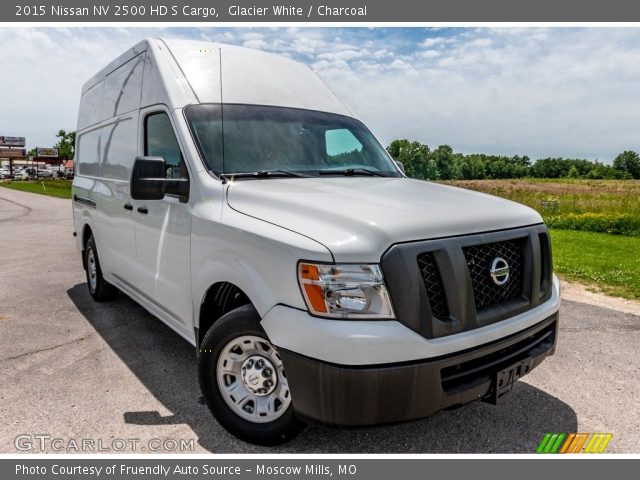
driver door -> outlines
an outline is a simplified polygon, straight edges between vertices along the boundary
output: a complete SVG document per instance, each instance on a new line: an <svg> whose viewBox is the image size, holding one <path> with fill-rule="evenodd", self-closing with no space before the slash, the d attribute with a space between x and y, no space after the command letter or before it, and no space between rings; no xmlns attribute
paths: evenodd
<svg viewBox="0 0 640 480"><path fill-rule="evenodd" d="M136 254L141 282L136 286L146 298L158 307L160 316L176 330L188 338L193 336L192 325L193 310L191 298L190 252L191 213L189 203L182 203L177 195L166 194L162 200L134 200ZM188 168L175 132L170 112L165 108L156 106L141 111L140 120L141 143L140 147L141 155L163 157L166 163L166 178L189 178Z"/></svg>

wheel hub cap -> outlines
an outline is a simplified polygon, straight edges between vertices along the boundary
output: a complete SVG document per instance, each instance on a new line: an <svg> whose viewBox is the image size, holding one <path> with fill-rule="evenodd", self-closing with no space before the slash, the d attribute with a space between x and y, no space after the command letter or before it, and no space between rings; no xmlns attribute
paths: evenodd
<svg viewBox="0 0 640 480"><path fill-rule="evenodd" d="M277 378L273 364L266 358L259 355L255 355L248 358L242 365L242 379L247 389L251 392L259 396L267 395L271 393L275 390L277 382Z"/></svg>
<svg viewBox="0 0 640 480"><path fill-rule="evenodd" d="M291 403L291 397L281 358L273 345L266 339L252 335L245 335L233 339L223 348L217 361L216 374L219 389L225 401L235 414L247 420L257 423L264 423L271 422L280 417L286 412Z"/></svg>

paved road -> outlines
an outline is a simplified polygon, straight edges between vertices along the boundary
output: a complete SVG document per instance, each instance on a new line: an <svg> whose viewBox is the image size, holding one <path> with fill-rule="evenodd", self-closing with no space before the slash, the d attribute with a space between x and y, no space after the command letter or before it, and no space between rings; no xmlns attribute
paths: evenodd
<svg viewBox="0 0 640 480"><path fill-rule="evenodd" d="M499 407L477 403L414 423L366 429L338 429L310 427L295 442L270 450L244 443L227 434L210 415L202 402L197 381L195 354L191 346L125 296L110 304L95 304L88 295L79 256L73 243L70 201L0 189L0 452L15 453L14 437L19 434L48 434L66 440L86 437L110 447L114 438L141 439L137 450L151 438L193 440L195 452L382 452L397 453L420 452L533 452L544 432L602 431L615 433L609 452L640 453L640 317L568 301L563 303L558 353L516 386L507 403Z"/></svg>

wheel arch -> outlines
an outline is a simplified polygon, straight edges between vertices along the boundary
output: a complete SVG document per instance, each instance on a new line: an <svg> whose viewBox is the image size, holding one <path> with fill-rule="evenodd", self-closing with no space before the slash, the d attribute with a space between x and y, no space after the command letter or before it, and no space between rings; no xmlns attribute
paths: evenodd
<svg viewBox="0 0 640 480"><path fill-rule="evenodd" d="M213 324L228 312L245 305L255 306L245 291L233 282L227 281L218 281L214 283L204 292L198 313L198 320L194 328L195 334L196 347L199 347L204 337Z"/></svg>
<svg viewBox="0 0 640 480"><path fill-rule="evenodd" d="M295 263L291 264L291 270L284 268L277 269L275 265L271 265L267 262L257 262L246 254L242 255L236 250L219 250L210 258L192 258L192 290L194 339L197 347L212 324L231 309L250 303L262 319L276 304L296 305L296 301L302 302L295 272ZM224 305L220 304L226 297L230 299Z"/></svg>

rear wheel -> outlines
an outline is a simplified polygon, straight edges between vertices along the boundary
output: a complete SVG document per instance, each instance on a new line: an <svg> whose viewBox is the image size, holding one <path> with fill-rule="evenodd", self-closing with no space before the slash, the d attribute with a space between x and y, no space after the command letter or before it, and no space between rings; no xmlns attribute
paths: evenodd
<svg viewBox="0 0 640 480"><path fill-rule="evenodd" d="M306 426L295 415L291 402L291 395L282 361L276 349L269 341L260 324L260 317L252 306L248 305L231 311L218 320L207 333L201 345L199 360L199 376L201 388L209 408L221 425L231 433L241 439L254 444L273 445L283 443L297 436Z"/></svg>
<svg viewBox="0 0 640 480"><path fill-rule="evenodd" d="M100 302L112 300L116 298L118 294L118 289L106 281L103 276L93 235L91 235L88 240L84 251L87 283L89 291L94 300Z"/></svg>

